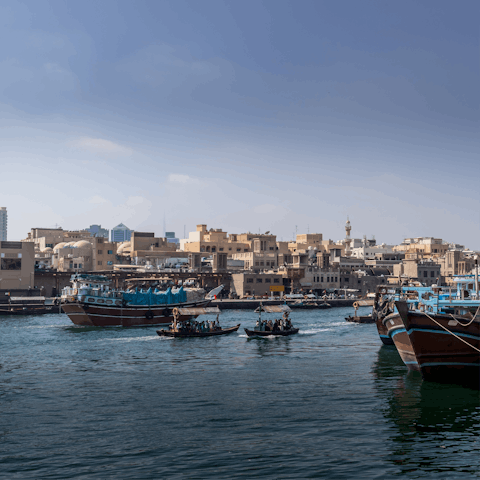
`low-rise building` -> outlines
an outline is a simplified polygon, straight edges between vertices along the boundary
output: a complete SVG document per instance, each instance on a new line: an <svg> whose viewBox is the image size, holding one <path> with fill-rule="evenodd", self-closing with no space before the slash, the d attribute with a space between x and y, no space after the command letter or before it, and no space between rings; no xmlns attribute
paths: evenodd
<svg viewBox="0 0 480 480"><path fill-rule="evenodd" d="M393 272L394 276L400 279L404 278L420 282L426 286L430 286L434 284L441 285L443 281L441 274L441 265L429 259L424 259L421 253L407 253L402 263L393 266Z"/></svg>
<svg viewBox="0 0 480 480"><path fill-rule="evenodd" d="M243 273L236 273L232 274L231 291L237 294L241 298L253 295L257 296L270 295L281 295L284 290L282 274L266 272L262 273L245 272Z"/></svg>
<svg viewBox="0 0 480 480"><path fill-rule="evenodd" d="M0 241L0 289L4 290L13 289L23 289L34 288L35 284L35 272L34 268L35 264L34 250L34 246L32 242Z"/></svg>

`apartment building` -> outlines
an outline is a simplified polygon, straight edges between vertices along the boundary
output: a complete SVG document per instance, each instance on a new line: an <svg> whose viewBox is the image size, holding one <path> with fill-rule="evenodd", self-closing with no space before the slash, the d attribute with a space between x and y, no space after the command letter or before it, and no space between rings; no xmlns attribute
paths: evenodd
<svg viewBox="0 0 480 480"><path fill-rule="evenodd" d="M7 241L7 230L8 222L7 208L5 207L0 207L0 241Z"/></svg>

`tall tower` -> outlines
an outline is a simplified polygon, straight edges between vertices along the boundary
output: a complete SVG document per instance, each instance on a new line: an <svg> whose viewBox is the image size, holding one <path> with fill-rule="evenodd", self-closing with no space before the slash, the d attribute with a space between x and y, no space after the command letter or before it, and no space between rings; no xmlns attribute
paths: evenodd
<svg viewBox="0 0 480 480"><path fill-rule="evenodd" d="M7 208L5 207L0 207L0 241L7 241Z"/></svg>
<svg viewBox="0 0 480 480"><path fill-rule="evenodd" d="M351 239L350 235L351 231L351 224L347 215L347 221L345 225L346 236L345 239L345 247L346 245L345 253L346 257L351 255Z"/></svg>

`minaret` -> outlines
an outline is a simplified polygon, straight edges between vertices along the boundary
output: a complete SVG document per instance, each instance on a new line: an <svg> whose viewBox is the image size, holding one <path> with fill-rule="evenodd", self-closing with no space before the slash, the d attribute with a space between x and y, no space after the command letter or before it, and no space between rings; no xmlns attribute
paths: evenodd
<svg viewBox="0 0 480 480"><path fill-rule="evenodd" d="M351 229L351 224L347 215L347 221L345 225L346 236L345 240L345 244L346 248L345 250L345 254L348 258L351 254L351 239L350 235Z"/></svg>

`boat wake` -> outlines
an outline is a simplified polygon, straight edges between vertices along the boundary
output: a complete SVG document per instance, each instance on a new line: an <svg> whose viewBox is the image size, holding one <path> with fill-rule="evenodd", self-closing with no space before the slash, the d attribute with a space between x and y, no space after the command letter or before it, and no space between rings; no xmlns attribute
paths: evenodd
<svg viewBox="0 0 480 480"><path fill-rule="evenodd" d="M138 341L148 341L155 340L159 337L150 335L150 336L135 337L123 338L108 338L104 340L106 340L112 342L128 343Z"/></svg>
<svg viewBox="0 0 480 480"><path fill-rule="evenodd" d="M332 331L334 329L332 328L322 328L320 329L314 329L302 330L302 328L299 332L299 334L304 335L312 335L317 333L324 332Z"/></svg>

